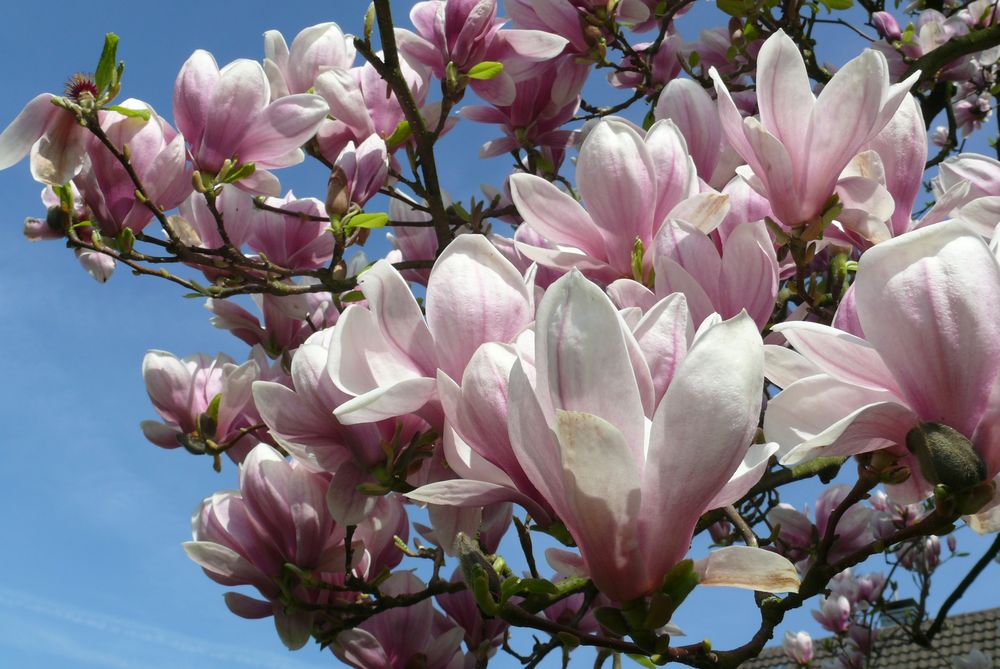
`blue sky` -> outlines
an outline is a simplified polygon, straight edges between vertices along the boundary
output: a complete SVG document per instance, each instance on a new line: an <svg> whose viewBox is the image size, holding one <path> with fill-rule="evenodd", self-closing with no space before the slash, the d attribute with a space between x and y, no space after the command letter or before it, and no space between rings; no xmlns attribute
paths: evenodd
<svg viewBox="0 0 1000 669"><path fill-rule="evenodd" d="M93 283L60 242L29 244L20 235L24 216L42 214L36 185L23 164L0 174L0 277L0 342L4 347L0 409L4 463L0 468L0 521L8 537L0 554L0 666L47 668L288 667L333 666L336 660L312 647L291 655L280 644L269 621L245 621L232 616L223 605L220 586L208 580L184 555L179 544L190 536L190 513L204 496L235 485L235 470L230 465L217 475L208 462L179 451L163 451L144 441L137 423L153 416L138 369L145 350L158 347L179 354L224 351L241 360L247 352L241 343L210 326L200 300L184 300L175 286L118 272L106 286ZM176 0L170 4L19 2L5 8L5 38L0 45L0 56L6 64L4 94L0 100L0 125L6 125L36 93L58 91L73 72L93 70L106 31L121 35L120 55L127 63L124 94L148 101L168 116L173 80L181 64L196 47L210 49L221 64L238 57L262 58L262 32L276 27L289 39L304 26L335 19L348 31L357 31L368 1L313 2L282 0L279 13L274 3L255 0L211 3ZM739 644L750 636L741 621L755 619L749 594L700 588L676 619L696 639L710 635L718 648ZM503 159L482 163L470 149L493 135L489 127L459 125L442 149L442 180L455 197L465 198L477 191L480 181L498 184L506 166ZM318 170L300 169L278 175L302 195L323 193L326 177ZM959 605L962 611L998 604L980 587ZM806 613L796 617L795 628L814 628ZM796 502L810 501L815 493L804 489ZM374 245L369 255L378 256L385 246Z"/></svg>

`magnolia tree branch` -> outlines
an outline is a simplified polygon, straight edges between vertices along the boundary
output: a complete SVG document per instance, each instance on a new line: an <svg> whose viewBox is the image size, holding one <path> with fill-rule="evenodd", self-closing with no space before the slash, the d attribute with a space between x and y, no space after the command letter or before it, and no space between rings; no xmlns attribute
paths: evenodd
<svg viewBox="0 0 1000 669"><path fill-rule="evenodd" d="M961 598L983 571L1000 553L1000 534L998 534L990 546L951 593L942 605L935 618L926 631L915 640L925 647L929 647L930 643L941 630L946 622L947 616L951 609Z"/></svg>
<svg viewBox="0 0 1000 669"><path fill-rule="evenodd" d="M453 239L438 177L434 147L437 136L434 131L429 130L402 72L394 32L390 0L374 0L376 15L382 47L383 57L379 58L368 41L356 37L354 41L355 48L372 66L392 90L411 129L419 158L424 184L423 195L428 202L437 238L439 252Z"/></svg>

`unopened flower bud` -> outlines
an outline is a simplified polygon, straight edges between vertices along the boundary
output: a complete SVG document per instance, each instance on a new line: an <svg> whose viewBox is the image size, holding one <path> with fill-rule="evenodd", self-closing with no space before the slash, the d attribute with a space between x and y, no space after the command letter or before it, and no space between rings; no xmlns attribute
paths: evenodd
<svg viewBox="0 0 1000 669"><path fill-rule="evenodd" d="M986 467L981 455L977 452L968 438L949 426L939 423L924 423L909 431L906 437L907 449L917 457L924 478L933 484L943 484L955 492L970 489L986 479Z"/></svg>
<svg viewBox="0 0 1000 669"><path fill-rule="evenodd" d="M328 182L327 194L325 202L325 208L328 215L332 219L338 218L344 215L348 210L350 206L350 190L347 176L344 170L338 166L331 173Z"/></svg>
<svg viewBox="0 0 1000 669"><path fill-rule="evenodd" d="M895 18L887 12L883 11L879 11L872 14L872 20L876 29L881 36L890 42L899 40L903 37L900 28Z"/></svg>
<svg viewBox="0 0 1000 669"><path fill-rule="evenodd" d="M949 535L947 538L947 545L949 552L954 553L957 548L957 538L953 535Z"/></svg>

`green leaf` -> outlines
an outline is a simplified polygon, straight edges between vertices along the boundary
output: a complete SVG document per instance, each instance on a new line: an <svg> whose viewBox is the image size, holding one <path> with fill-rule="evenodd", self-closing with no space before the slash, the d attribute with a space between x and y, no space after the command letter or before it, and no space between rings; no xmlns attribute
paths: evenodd
<svg viewBox="0 0 1000 669"><path fill-rule="evenodd" d="M95 73L95 83L99 92L104 92L110 84L115 67L117 55L117 47L119 39L117 35L113 33L107 33L105 39L103 50Z"/></svg>
<svg viewBox="0 0 1000 669"><path fill-rule="evenodd" d="M363 228L372 229L385 227L389 221L387 213L377 212L375 213L360 213L350 218L347 223L347 229Z"/></svg>
<svg viewBox="0 0 1000 669"><path fill-rule="evenodd" d="M353 290L343 294L340 298L342 303L346 303L357 302L365 299L364 294L359 290Z"/></svg>
<svg viewBox="0 0 1000 669"><path fill-rule="evenodd" d="M565 525L557 521L544 528L536 526L531 528L534 531L542 532L551 536L564 545L571 547L575 547L576 545L572 537L566 528Z"/></svg>
<svg viewBox="0 0 1000 669"><path fill-rule="evenodd" d="M391 152L396 148L408 141L412 135L412 131L408 122L404 120L399 123L394 131L386 140L387 149Z"/></svg>
<svg viewBox="0 0 1000 669"><path fill-rule="evenodd" d="M116 243L120 252L127 255L133 250L136 238L133 231L129 228L124 228L118 235L116 238Z"/></svg>
<svg viewBox="0 0 1000 669"><path fill-rule="evenodd" d="M254 174L256 168L254 163L250 162L241 165L236 169L229 172L223 180L223 183L235 183Z"/></svg>
<svg viewBox="0 0 1000 669"><path fill-rule="evenodd" d="M151 116L149 109L132 109L117 105L105 107L103 108L108 111L113 111L130 118L140 118L145 121L149 120Z"/></svg>
<svg viewBox="0 0 1000 669"><path fill-rule="evenodd" d="M470 79L483 80L490 80L500 75L503 70L503 64L495 61L483 61L471 68L467 74Z"/></svg>
<svg viewBox="0 0 1000 669"><path fill-rule="evenodd" d="M678 607L697 585L700 579L694 568L693 560L687 559L677 564L665 577L660 591L671 599L674 608Z"/></svg>
<svg viewBox="0 0 1000 669"><path fill-rule="evenodd" d="M837 10L845 10L849 9L854 5L853 0L820 0L823 5L830 11Z"/></svg>
<svg viewBox="0 0 1000 669"><path fill-rule="evenodd" d="M219 409L221 402L221 393L214 396L207 408L205 413L212 417L214 420L218 420L219 414Z"/></svg>
<svg viewBox="0 0 1000 669"><path fill-rule="evenodd" d="M642 656L634 654L629 654L628 657L635 662L640 665L649 669L656 669L656 665L648 659Z"/></svg>

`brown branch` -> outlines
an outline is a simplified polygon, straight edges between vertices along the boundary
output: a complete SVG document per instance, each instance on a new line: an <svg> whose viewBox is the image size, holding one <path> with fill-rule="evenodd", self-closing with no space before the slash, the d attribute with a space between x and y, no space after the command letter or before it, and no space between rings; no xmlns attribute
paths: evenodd
<svg viewBox="0 0 1000 669"><path fill-rule="evenodd" d="M991 545L976 563L945 601L931 625L922 636L928 647L931 641L941 630L949 612L986 567L1000 554L1000 534L998 534Z"/></svg>
<svg viewBox="0 0 1000 669"><path fill-rule="evenodd" d="M438 241L439 252L451 241L452 237L438 177L434 149L435 133L428 129L410 89L401 71L399 56L394 34L390 0L374 0L384 60L376 55L368 41L356 37L354 43L357 50L367 60L395 94L405 118L410 125L419 158L428 203Z"/></svg>

